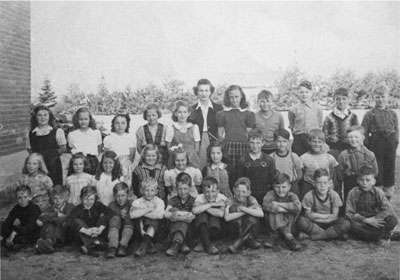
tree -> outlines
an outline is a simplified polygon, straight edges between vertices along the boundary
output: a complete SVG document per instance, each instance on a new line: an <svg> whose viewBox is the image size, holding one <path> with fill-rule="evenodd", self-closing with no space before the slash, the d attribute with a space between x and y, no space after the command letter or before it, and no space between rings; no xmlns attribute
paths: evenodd
<svg viewBox="0 0 400 280"><path fill-rule="evenodd" d="M48 105L49 106L53 106L57 103L56 100L55 92L52 89L50 80L47 78L46 78L42 87L41 86L41 91L38 98L39 99L39 103Z"/></svg>

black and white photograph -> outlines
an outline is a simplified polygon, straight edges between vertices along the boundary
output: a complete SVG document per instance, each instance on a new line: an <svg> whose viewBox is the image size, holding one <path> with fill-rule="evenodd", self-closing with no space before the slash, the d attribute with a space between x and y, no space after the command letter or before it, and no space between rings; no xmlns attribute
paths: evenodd
<svg viewBox="0 0 400 280"><path fill-rule="evenodd" d="M400 280L400 150L399 146L400 90L400 1L12 1L0 1L0 280L85 279L173 280L270 280Z"/></svg>

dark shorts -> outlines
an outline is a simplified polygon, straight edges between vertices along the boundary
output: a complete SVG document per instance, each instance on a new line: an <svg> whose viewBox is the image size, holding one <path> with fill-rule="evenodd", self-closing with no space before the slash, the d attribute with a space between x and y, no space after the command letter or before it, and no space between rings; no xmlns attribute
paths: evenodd
<svg viewBox="0 0 400 280"><path fill-rule="evenodd" d="M200 225L205 224L206 224L208 228L213 228L217 230L217 231L221 230L222 226L222 218L216 217L209 214L210 213L203 212L196 217L194 222L195 228L198 228Z"/></svg>
<svg viewBox="0 0 400 280"><path fill-rule="evenodd" d="M185 237L189 229L190 225L190 224L185 222L179 221L177 222L171 222L169 228L170 235L172 236L176 233L179 232Z"/></svg>

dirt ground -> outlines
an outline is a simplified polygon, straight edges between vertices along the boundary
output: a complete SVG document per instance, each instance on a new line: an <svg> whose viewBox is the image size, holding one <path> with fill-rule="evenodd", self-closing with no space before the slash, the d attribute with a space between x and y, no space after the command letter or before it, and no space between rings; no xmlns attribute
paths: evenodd
<svg viewBox="0 0 400 280"><path fill-rule="evenodd" d="M186 256L179 256L175 258L166 257L163 251L138 259L131 255L125 258L106 260L102 257L96 258L84 256L70 247L63 251L50 255L35 255L32 249L28 249L1 260L1 279L9 280L16 279L20 280L27 279L33 280L52 279L62 280L67 279L127 279L131 280L152 279L180 279L184 280L199 279L272 279L276 280L293 279L324 279L395 280L400 279L400 242L393 241L387 246L380 246L352 240L346 241L317 242L303 241L304 249L299 252L292 252L282 247L279 252L269 249L245 250L237 255L222 254L215 256L209 256L204 253L191 253ZM396 212L400 215L400 190L396 190L396 194L392 201ZM397 171L397 186L400 186L400 167ZM4 209L0 214L4 216ZM397 166L400 166L399 157Z"/></svg>

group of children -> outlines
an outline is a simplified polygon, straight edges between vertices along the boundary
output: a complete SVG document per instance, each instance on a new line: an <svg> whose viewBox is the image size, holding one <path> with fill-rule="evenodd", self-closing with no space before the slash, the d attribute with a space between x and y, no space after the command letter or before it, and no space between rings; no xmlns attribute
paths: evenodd
<svg viewBox="0 0 400 280"><path fill-rule="evenodd" d="M143 115L148 123L139 128L134 139L129 132L130 115L118 114L113 118L111 134L103 139L89 111L85 108L79 109L73 117L75 129L65 137L63 130L54 127L54 117L48 108L41 106L34 110L27 145L30 154L25 161L22 175L16 186L17 203L1 226L3 248L15 249L22 245L34 244L37 253L50 253L69 242L77 242L84 254L95 255L105 249L107 258L128 255L131 240L141 240L134 254L138 257L158 251L154 243L159 237L168 235L169 244L166 254L172 256L193 250L216 254L224 250L217 247L215 241L224 236L235 237L227 251L235 254L244 246L255 249L276 247L282 239L289 249L299 251L302 247L297 240L306 236L312 240L347 239L349 234L356 238L369 241L388 239L397 223L397 218L389 202L394 184L395 154L399 138L397 114L386 108L387 87L377 87L373 93L376 106L366 114L361 127L356 115L349 110L348 90L340 88L335 91L336 108L322 121L322 110L312 100L312 84L306 81L300 83L297 96L300 102L288 112L293 144L288 131L284 127L282 115L272 109L272 94L264 89L256 97L260 110L255 114L249 110L245 95L240 86L232 85L226 89L222 107L209 99L215 88L208 79L201 79L193 90L199 102L191 107L183 101L178 101L173 112L174 125L167 127L157 121L162 114L155 104L148 105ZM59 155L69 149L72 155L67 177L63 179ZM136 153L140 153L140 162L136 167L133 163ZM267 238L260 244L260 231L267 233Z"/></svg>

